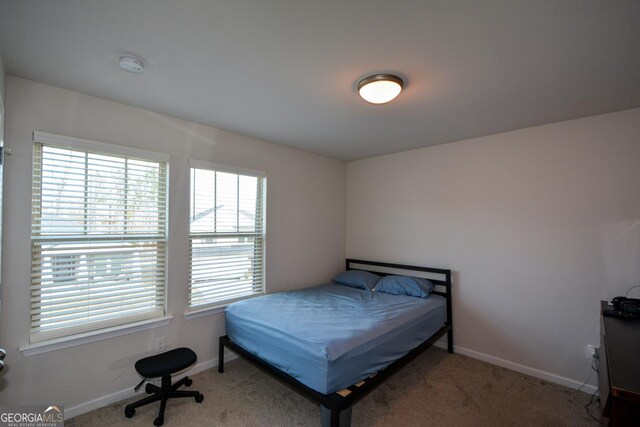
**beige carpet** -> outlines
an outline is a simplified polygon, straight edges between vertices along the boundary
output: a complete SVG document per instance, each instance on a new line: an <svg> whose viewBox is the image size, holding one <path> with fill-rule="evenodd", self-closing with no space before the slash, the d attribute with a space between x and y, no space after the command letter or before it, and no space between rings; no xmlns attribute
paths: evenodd
<svg viewBox="0 0 640 427"><path fill-rule="evenodd" d="M587 415L582 405L589 401L589 395L577 392L460 355L450 355L438 348L431 348L354 406L351 426L585 426L598 424ZM169 400L165 417L165 426L320 426L319 407L243 360L235 360L226 364L225 373L209 370L193 376L192 389L198 390L205 395L204 403L198 404L192 399ZM77 417L66 422L66 426L151 426L157 414L159 403L139 408L132 419L124 418L124 407L136 397ZM595 404L591 414L598 413Z"/></svg>

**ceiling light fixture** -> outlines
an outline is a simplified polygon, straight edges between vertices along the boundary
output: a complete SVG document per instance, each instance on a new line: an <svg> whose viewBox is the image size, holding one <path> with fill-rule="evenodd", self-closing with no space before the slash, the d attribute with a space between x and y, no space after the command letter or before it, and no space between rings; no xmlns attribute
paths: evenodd
<svg viewBox="0 0 640 427"><path fill-rule="evenodd" d="M403 80L398 76L390 74L375 74L362 79L358 84L358 91L361 97L367 102L375 104L383 104L389 102L398 96L403 87Z"/></svg>
<svg viewBox="0 0 640 427"><path fill-rule="evenodd" d="M136 74L140 74L144 72L145 63L143 59L137 56L129 54L125 54L120 56L119 65L122 70L132 73Z"/></svg>

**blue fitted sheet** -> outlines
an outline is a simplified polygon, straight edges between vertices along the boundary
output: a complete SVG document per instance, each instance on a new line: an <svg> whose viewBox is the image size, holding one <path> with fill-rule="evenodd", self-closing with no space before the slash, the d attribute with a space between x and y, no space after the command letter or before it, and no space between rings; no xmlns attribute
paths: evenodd
<svg viewBox="0 0 640 427"><path fill-rule="evenodd" d="M295 291L276 293L230 304L225 311L226 333L232 341L318 392L328 394L349 386L377 372L404 355L430 337L444 325L446 320L446 306L444 298L434 295L424 298L384 294L331 284Z"/></svg>

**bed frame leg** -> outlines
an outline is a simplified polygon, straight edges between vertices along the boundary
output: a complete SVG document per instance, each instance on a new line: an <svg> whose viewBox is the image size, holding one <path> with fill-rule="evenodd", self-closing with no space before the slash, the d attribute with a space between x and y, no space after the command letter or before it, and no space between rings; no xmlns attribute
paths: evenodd
<svg viewBox="0 0 640 427"><path fill-rule="evenodd" d="M448 353L452 354L454 353L453 340L453 331L451 328L447 333L447 347Z"/></svg>
<svg viewBox="0 0 640 427"><path fill-rule="evenodd" d="M336 410L332 410L321 405L320 407L321 411L321 421L322 427L350 427L351 421L352 407L350 407L341 411Z"/></svg>
<svg viewBox="0 0 640 427"><path fill-rule="evenodd" d="M218 372L223 374L224 370L224 345L222 337L220 337L219 342L219 353L218 368Z"/></svg>

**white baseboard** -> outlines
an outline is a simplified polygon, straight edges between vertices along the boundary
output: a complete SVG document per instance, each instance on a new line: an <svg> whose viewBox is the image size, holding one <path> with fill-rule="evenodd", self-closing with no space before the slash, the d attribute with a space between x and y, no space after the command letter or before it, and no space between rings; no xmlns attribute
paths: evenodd
<svg viewBox="0 0 640 427"><path fill-rule="evenodd" d="M133 386L89 401L64 409L64 418L67 420L77 416L91 411L131 397L137 394L144 395L144 386L138 392L134 392ZM198 373L215 367L218 363L218 357L198 363L186 371L179 374L179 377L194 375ZM231 352L225 352L225 361L230 361L235 359L239 356ZM139 381L136 377L135 381Z"/></svg>
<svg viewBox="0 0 640 427"><path fill-rule="evenodd" d="M553 383L565 386L572 389L576 389L582 385L582 381L572 379L534 368L523 365L500 358L490 355L454 345L454 352L460 354L479 360L524 374ZM596 392L598 388L591 384L587 384L582 387L582 391L590 394ZM437 341L434 345L440 348L447 349L446 341Z"/></svg>

